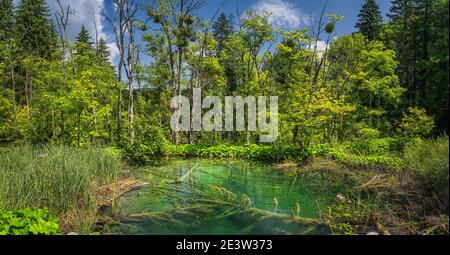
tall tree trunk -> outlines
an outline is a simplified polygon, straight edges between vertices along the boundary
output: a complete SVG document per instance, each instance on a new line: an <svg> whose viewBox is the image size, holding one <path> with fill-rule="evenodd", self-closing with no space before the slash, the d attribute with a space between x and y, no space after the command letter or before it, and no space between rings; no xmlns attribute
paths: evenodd
<svg viewBox="0 0 450 255"><path fill-rule="evenodd" d="M12 62L10 62L11 66L10 71L11 75L12 87L12 100L15 108L16 104L16 87L14 71L14 67L12 66Z"/></svg>

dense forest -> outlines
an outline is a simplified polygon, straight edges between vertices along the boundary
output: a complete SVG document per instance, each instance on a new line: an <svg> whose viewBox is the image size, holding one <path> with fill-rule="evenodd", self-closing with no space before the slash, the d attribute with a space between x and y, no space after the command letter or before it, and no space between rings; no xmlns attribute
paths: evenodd
<svg viewBox="0 0 450 255"><path fill-rule="evenodd" d="M347 165L415 170L423 188L432 201L417 209L417 218L424 219L431 214L446 216L447 223L423 223L422 229L448 233L448 168L449 92L448 0L393 0L387 18L383 17L376 0L365 0L355 25L355 33L336 36L335 29L345 17L327 13L327 5L309 26L293 30L282 28L270 22L270 13L261 13L253 9L227 14L218 9L209 21L196 14L206 3L202 0L158 0L150 1L112 0L108 3L113 10L103 15L114 33L114 43L119 55L117 63L113 65L107 42L95 31L88 31L84 25L74 39L69 34L70 21L76 16L69 6L60 5L60 11L51 14L45 0L22 0L15 6L12 0L0 0L0 172L0 209L49 208L50 212L59 217L64 230L91 231L95 206L77 203L77 196L59 197L58 188L49 191L46 185L22 188L30 179L7 185L21 166L30 160L51 168L48 175L40 173L27 174L40 178L56 175L59 167L33 161L33 155L55 148L56 152L43 155L50 158L66 154L75 157L72 167L80 158L87 173L92 165L112 165L98 176L89 176L104 186L117 178L120 164L97 150L107 150L109 154L119 154L124 165L136 166L175 157L241 158L286 162L304 162L317 157L325 157ZM192 99L194 89L200 88L204 96L279 96L279 137L274 143L259 143L259 132L217 132L171 131L170 122L174 110L171 106L171 98L182 95ZM86 208L91 225L80 227L63 218L81 207ZM88 183L81 188L75 183L71 192L92 195ZM47 199L27 195L46 189ZM21 197L14 198L11 192L20 190ZM55 157L51 165L63 162ZM73 205L60 204L61 199Z"/></svg>

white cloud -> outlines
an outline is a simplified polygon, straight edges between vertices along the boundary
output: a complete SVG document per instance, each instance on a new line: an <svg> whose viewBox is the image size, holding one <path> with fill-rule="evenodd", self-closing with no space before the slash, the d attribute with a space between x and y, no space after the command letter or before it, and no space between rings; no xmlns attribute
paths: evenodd
<svg viewBox="0 0 450 255"><path fill-rule="evenodd" d="M84 24L95 41L95 22L97 25L99 37L103 37L106 42L111 52L111 61L116 64L118 60L118 50L114 42L114 36L105 29L106 22L102 14L105 9L105 0L59 0L65 9L70 3L70 9L76 13L70 16L69 21L68 30L69 36L72 42L74 41L81 28ZM60 8L56 0L46 0L50 10L51 17L55 20L55 13L60 11ZM13 0L16 5L19 3L19 0Z"/></svg>
<svg viewBox="0 0 450 255"><path fill-rule="evenodd" d="M326 50L330 48L329 47L325 41L320 40L316 43L309 46L309 47L313 52L316 47L316 52L319 57L322 57Z"/></svg>
<svg viewBox="0 0 450 255"><path fill-rule="evenodd" d="M69 23L69 34L71 38L71 41L74 41L81 28L84 24L95 41L95 24L97 25L97 29L99 38L103 37L104 40L108 42L108 45L111 52L111 61L115 64L118 56L118 51L115 45L112 41L114 40L113 35L107 32L105 26L106 22L102 14L105 9L105 0L61 0L61 4L65 9L70 3L70 9L74 11L74 15L70 16ZM60 10L58 3L54 0L47 0L50 10L53 16L55 12Z"/></svg>
<svg viewBox="0 0 450 255"><path fill-rule="evenodd" d="M303 14L300 8L298 8L295 4L291 3L286 0L261 0L254 5L254 9L259 13L272 13L268 21L281 27L290 28L297 28L302 25L307 25L310 19L308 15Z"/></svg>

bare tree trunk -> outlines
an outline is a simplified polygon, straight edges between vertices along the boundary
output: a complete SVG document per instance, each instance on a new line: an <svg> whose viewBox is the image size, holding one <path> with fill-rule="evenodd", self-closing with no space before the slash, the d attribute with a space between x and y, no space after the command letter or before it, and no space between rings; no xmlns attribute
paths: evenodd
<svg viewBox="0 0 450 255"><path fill-rule="evenodd" d="M127 22L130 22L125 18L126 5L128 0L111 0L113 5L114 11L114 17L111 19L108 15L104 15L107 20L111 23L115 35L116 43L117 49L118 47L120 57L118 65L118 81L119 85L117 93L117 118L116 135L117 143L121 143L122 123L122 89L121 87L123 78L122 77L123 67L125 63L125 38Z"/></svg>
<svg viewBox="0 0 450 255"><path fill-rule="evenodd" d="M135 135L134 124L134 84L135 66L137 65L138 57L135 51L135 31L134 18L137 11L137 7L133 4L135 3L127 0L125 3L125 14L127 22L126 25L126 31L128 31L128 47L126 64L125 69L127 75L128 89L128 138L130 139L130 143L134 144Z"/></svg>

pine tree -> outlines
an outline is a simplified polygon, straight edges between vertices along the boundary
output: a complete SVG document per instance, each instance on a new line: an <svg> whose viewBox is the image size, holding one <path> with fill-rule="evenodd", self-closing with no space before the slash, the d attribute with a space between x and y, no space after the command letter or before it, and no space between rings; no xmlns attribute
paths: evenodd
<svg viewBox="0 0 450 255"><path fill-rule="evenodd" d="M92 67L92 65L98 63L95 49L90 35L88 31L83 24L79 33L76 38L75 45L75 55L76 69L81 72L82 71L87 70Z"/></svg>
<svg viewBox="0 0 450 255"><path fill-rule="evenodd" d="M213 27L213 34L214 38L218 43L218 44L216 49L218 56L223 49L225 43L229 37L233 33L233 29L231 23L231 19L230 19L222 12L218 19L214 22Z"/></svg>
<svg viewBox="0 0 450 255"><path fill-rule="evenodd" d="M80 43L84 43L89 45L93 45L93 43L91 41L91 36L90 36L88 31L84 25L82 25L81 29L76 39L76 41Z"/></svg>
<svg viewBox="0 0 450 255"><path fill-rule="evenodd" d="M0 0L0 42L4 42L6 41L11 37L13 29L14 22L13 1L14 0Z"/></svg>
<svg viewBox="0 0 450 255"><path fill-rule="evenodd" d="M232 94L236 87L236 73L232 61L224 61L220 56L221 52L226 48L226 43L229 39L229 38L233 33L233 28L231 22L231 18L229 18L222 12L218 18L213 25L213 34L214 38L217 42L216 50L216 54L219 58L221 64L224 69L225 73L228 93Z"/></svg>
<svg viewBox="0 0 450 255"><path fill-rule="evenodd" d="M100 65L111 66L110 57L111 57L111 53L104 39L102 38L100 38L97 51L97 56L99 60L99 63Z"/></svg>
<svg viewBox="0 0 450 255"><path fill-rule="evenodd" d="M30 55L47 59L52 59L55 57L55 53L57 49L57 36L53 22L50 19L50 14L48 6L46 4L45 0L22 0L18 6L16 16L17 35L20 45L21 51L27 55Z"/></svg>
<svg viewBox="0 0 450 255"><path fill-rule="evenodd" d="M88 31L84 25L82 25L81 30L77 36L76 39L76 46L77 54L79 55L83 55L88 52L90 52L94 50L92 41Z"/></svg>
<svg viewBox="0 0 450 255"><path fill-rule="evenodd" d="M366 0L366 1L361 10L359 16L358 14L359 19L355 27L359 29L359 30L364 36L370 40L374 40L378 38L380 32L380 28L383 20L379 7L375 0Z"/></svg>

